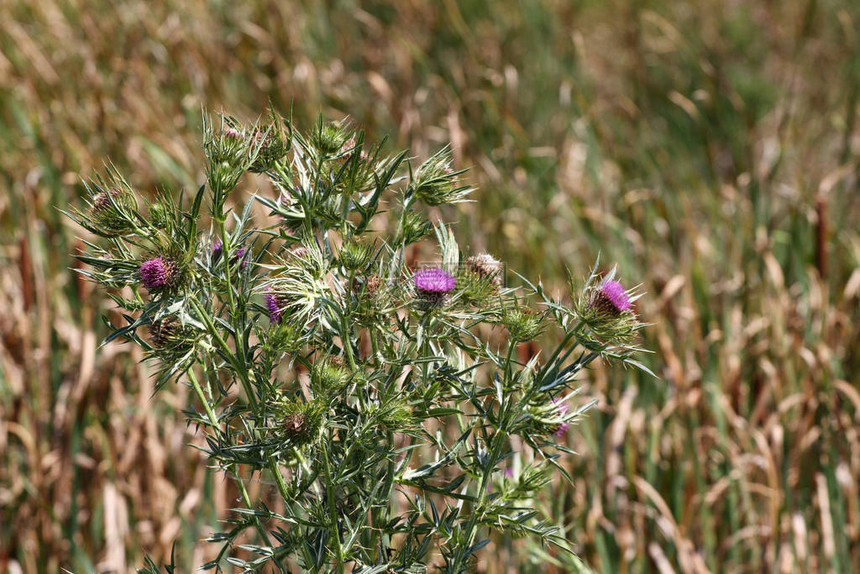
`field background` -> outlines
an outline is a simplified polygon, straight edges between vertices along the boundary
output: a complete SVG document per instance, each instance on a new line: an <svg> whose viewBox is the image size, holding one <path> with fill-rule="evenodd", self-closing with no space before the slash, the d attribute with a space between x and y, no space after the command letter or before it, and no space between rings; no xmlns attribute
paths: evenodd
<svg viewBox="0 0 860 574"><path fill-rule="evenodd" d="M656 352L644 359L660 378L597 367L582 379L585 395L600 402L568 440L581 455L565 459L576 485L556 484L541 503L563 523L581 555L596 572L860 572L860 194L858 188L860 65L860 3L849 0L585 0L401 1L4 0L0 10L0 573L127 572L142 564L142 549L166 560L173 540L183 573L213 550L199 542L227 512L236 493L187 444L197 440L177 412L190 398L176 387L152 397L152 382L138 352L119 344L97 349L112 311L108 298L72 273L80 233L56 209L80 204L81 181L111 160L140 191L194 189L202 183L201 110L222 111L253 121L270 101L307 129L320 111L332 120L348 115L374 139L390 133L392 150L407 148L421 158L451 141L458 167L470 167L478 202L441 215L456 225L461 244L489 250L516 271L561 288L566 267L583 277L599 252L604 263L618 262L622 280L647 292L637 310L650 326L641 343ZM545 572L552 560L520 542L497 540L478 565L481 572Z"/></svg>

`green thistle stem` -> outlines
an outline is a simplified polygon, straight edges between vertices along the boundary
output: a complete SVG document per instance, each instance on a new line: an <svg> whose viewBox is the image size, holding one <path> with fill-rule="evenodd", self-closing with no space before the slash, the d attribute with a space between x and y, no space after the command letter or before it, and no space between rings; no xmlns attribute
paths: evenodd
<svg viewBox="0 0 860 574"><path fill-rule="evenodd" d="M188 369L187 375L192 387L199 399L202 403L209 419L211 427L220 432L220 427L219 420L194 373L192 369ZM252 508L253 506L250 496L238 472L238 465L234 464L229 469L236 477L236 481L246 507ZM267 533L263 527L259 517L254 517L255 526L262 539L267 545L271 544Z"/></svg>
<svg viewBox="0 0 860 574"><path fill-rule="evenodd" d="M208 331L221 349L238 376L247 396L248 401L255 413L258 411L258 403L247 371L243 364L239 363L233 351L221 335L206 311L199 302L193 296L188 299L206 326Z"/></svg>
<svg viewBox="0 0 860 574"><path fill-rule="evenodd" d="M326 483L327 499L329 514L330 526L332 530L332 538L334 542L335 553L337 564L337 573L344 574L345 570L345 559L341 542L339 529L338 512L335 499L334 484L332 476L328 450L326 441L322 441L322 456Z"/></svg>

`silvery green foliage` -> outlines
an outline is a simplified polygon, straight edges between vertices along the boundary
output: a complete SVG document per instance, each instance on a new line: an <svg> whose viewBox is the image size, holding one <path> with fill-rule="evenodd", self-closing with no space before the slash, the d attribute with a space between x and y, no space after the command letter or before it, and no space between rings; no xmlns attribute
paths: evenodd
<svg viewBox="0 0 860 574"><path fill-rule="evenodd" d="M595 306L596 269L581 290L564 300L551 299L540 284L514 290L503 285L501 264L488 254L465 255L447 226L426 221L422 207L464 201L469 194L445 149L416 167L404 152L390 157L345 123L319 123L305 136L272 110L262 122L248 127L229 117L204 127L207 184L190 197L162 195L151 203L141 199L115 170L90 184L90 209L69 215L102 241L89 243L84 275L114 290L109 294L124 311L125 322L108 337L138 343L157 367L159 385L175 382L192 387L198 404L186 412L189 421L205 431L210 463L237 481L243 504L226 519L224 530L209 538L221 551L204 569L382 572L467 571L493 531L532 538L570 552L557 517L541 517L533 499L557 474L570 479L558 459L567 452L563 435L590 405L571 401L577 374L598 356L611 357L633 365L631 341L640 324L631 310ZM228 208L230 195L247 171L263 174L275 191L274 196L258 194L239 211ZM406 266L408 246L435 232L439 269L421 274ZM520 361L518 347L539 337L560 341L556 346ZM252 498L246 486L250 480L270 485L278 504ZM254 202L269 214L267 218L251 218ZM378 232L389 220L392 234ZM158 570L150 560L145 571Z"/></svg>

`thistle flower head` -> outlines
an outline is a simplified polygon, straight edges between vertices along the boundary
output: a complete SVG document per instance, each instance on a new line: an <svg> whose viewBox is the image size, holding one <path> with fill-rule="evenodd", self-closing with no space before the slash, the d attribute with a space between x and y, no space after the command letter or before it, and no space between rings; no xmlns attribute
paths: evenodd
<svg viewBox="0 0 860 574"><path fill-rule="evenodd" d="M264 294L264 299L267 312L272 323L276 324L280 324L283 318L284 311L288 303L288 302L284 296L276 293L271 292L271 287L266 287L268 292Z"/></svg>
<svg viewBox="0 0 860 574"><path fill-rule="evenodd" d="M251 149L256 152L256 158L248 170L257 173L261 173L273 168L275 164L287 155L291 148L292 144L289 133L284 128L284 121L272 110L269 124L255 129L251 136Z"/></svg>
<svg viewBox="0 0 860 574"><path fill-rule="evenodd" d="M152 291L160 290L175 285L179 277L179 266L174 260L168 257L160 256L144 261L140 266L139 271L140 280L144 287Z"/></svg>
<svg viewBox="0 0 860 574"><path fill-rule="evenodd" d="M502 320L512 339L519 342L524 342L533 340L543 331L543 318L541 314L528 307L518 305L510 309L505 310Z"/></svg>
<svg viewBox="0 0 860 574"><path fill-rule="evenodd" d="M574 309L580 321L588 328L589 332L579 339L584 343L588 341L600 345L612 344L623 345L630 343L640 325L632 308L632 302L630 292L626 291L621 284L610 275L598 285L588 285L574 305Z"/></svg>
<svg viewBox="0 0 860 574"><path fill-rule="evenodd" d="M178 319L174 316L167 316L167 317L153 321L148 328L151 341L154 347L159 348L167 345L174 340L181 330L181 325Z"/></svg>
<svg viewBox="0 0 860 574"><path fill-rule="evenodd" d="M435 307L441 305L445 300L448 295L456 286L456 278L446 271L440 268L431 268L429 269L422 269L416 272L413 279L417 294L422 303L430 307Z"/></svg>
<svg viewBox="0 0 860 574"><path fill-rule="evenodd" d="M315 401L305 403L293 400L282 400L275 405L278 413L278 435L292 446L299 447L315 442L319 436L323 421L324 405Z"/></svg>
<svg viewBox="0 0 860 574"><path fill-rule="evenodd" d="M338 394L347 386L351 378L351 372L346 366L342 358L334 356L326 358L313 365L310 375L311 385L317 395L325 395Z"/></svg>
<svg viewBox="0 0 860 574"><path fill-rule="evenodd" d="M496 286L501 286L502 282L502 263L491 255L487 253L480 254L468 257L465 261L466 268L480 277L489 281Z"/></svg>
<svg viewBox="0 0 860 574"><path fill-rule="evenodd" d="M593 293L591 301L591 306L600 312L616 316L631 309L631 303L628 294L618 281L611 280L609 281L604 281L600 288Z"/></svg>
<svg viewBox="0 0 860 574"><path fill-rule="evenodd" d="M104 235L112 236L128 231L132 228L129 211L137 210L137 202L133 192L123 187L114 187L98 193L92 197L91 212L92 221Z"/></svg>
<svg viewBox="0 0 860 574"><path fill-rule="evenodd" d="M447 294L455 288L456 284L456 278L445 270L438 268L432 268L430 269L422 269L416 272L413 279L416 287L420 294L432 293L436 294L441 293Z"/></svg>

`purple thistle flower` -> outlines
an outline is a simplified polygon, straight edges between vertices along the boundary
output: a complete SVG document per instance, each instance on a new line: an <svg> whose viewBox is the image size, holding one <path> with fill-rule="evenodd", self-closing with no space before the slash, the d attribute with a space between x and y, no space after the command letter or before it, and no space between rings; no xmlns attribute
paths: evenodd
<svg viewBox="0 0 860 574"><path fill-rule="evenodd" d="M244 140L244 137L241 132L234 128L227 126L222 131L222 137L228 140L232 140L236 142L240 142Z"/></svg>
<svg viewBox="0 0 860 574"><path fill-rule="evenodd" d="M231 259L232 263L238 260L241 260L240 264L240 268L245 268L247 261L246 255L248 253L246 248L239 248Z"/></svg>
<svg viewBox="0 0 860 574"><path fill-rule="evenodd" d="M271 323L280 324L283 318L283 307L285 306L285 302L283 296L271 292L271 287L267 287L265 291L269 291L264 296L265 304Z"/></svg>
<svg viewBox="0 0 860 574"><path fill-rule="evenodd" d="M564 417L569 412L569 408L564 399L554 398L552 401L559 417ZM553 436L560 437L567 433L569 429L569 423L564 421L558 424L558 428L553 432Z"/></svg>
<svg viewBox="0 0 860 574"><path fill-rule="evenodd" d="M616 308L619 313L629 310L632 307L627 293L619 282L614 280L604 282L601 287L601 291L606 297L612 305Z"/></svg>
<svg viewBox="0 0 860 574"><path fill-rule="evenodd" d="M452 291L456 285L456 279L454 276L440 268L432 268L430 269L422 269L416 272L413 279L419 297L426 306L433 307L441 305L444 301L448 293Z"/></svg>
<svg viewBox="0 0 860 574"><path fill-rule="evenodd" d="M431 269L422 269L415 273L414 282L417 290L421 293L443 294L448 293L454 289L456 285L456 278L448 272L438 268Z"/></svg>
<svg viewBox="0 0 860 574"><path fill-rule="evenodd" d="M247 263L246 255L249 253L246 248L238 248L231 258L231 264L241 259L240 268L244 268ZM220 240L216 240L212 245L212 255L215 260L223 255L223 242Z"/></svg>
<svg viewBox="0 0 860 574"><path fill-rule="evenodd" d="M175 262L170 259L160 256L148 260L141 264L139 270L139 274L141 282L147 289L152 290L160 289L170 285L175 280L177 271Z"/></svg>
<svg viewBox="0 0 860 574"><path fill-rule="evenodd" d="M614 281L604 281L600 287L592 290L589 302L589 307L595 313L595 318L600 320L615 319L619 317L625 312L631 309L631 303L628 294L619 282Z"/></svg>

